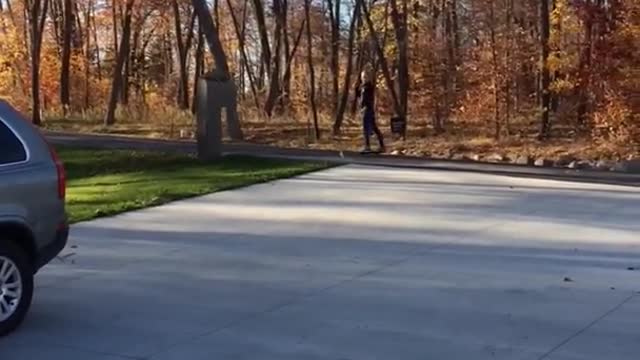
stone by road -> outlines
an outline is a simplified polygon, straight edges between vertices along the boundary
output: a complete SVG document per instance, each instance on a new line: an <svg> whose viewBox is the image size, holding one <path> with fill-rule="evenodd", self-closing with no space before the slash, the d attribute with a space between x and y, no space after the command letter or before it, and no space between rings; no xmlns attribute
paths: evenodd
<svg viewBox="0 0 640 360"><path fill-rule="evenodd" d="M502 359L515 360L636 360L640 358L640 272L627 269L640 266L640 188L470 173L384 168L351 165L300 177L192 199L74 226L65 263L53 263L38 275L34 307L21 331L0 341L0 360L121 360L125 359L176 360L248 359L265 360L464 360Z"/></svg>

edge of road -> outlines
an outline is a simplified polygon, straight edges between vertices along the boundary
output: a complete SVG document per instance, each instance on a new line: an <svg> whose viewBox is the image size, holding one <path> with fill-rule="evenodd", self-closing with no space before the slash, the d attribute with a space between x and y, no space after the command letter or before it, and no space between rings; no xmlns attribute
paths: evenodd
<svg viewBox="0 0 640 360"><path fill-rule="evenodd" d="M355 165L449 171L469 172L516 177L521 177L628 186L640 187L640 174L632 174L617 172L541 167L513 164L431 159L406 156L380 155L364 155L354 152L327 150L281 148L270 146L245 143L224 143L224 155L245 155L269 158L325 162L338 165ZM173 152L196 153L196 143L192 140L168 140L101 134L89 134L49 131L42 132L51 143L57 145L112 149L128 149Z"/></svg>

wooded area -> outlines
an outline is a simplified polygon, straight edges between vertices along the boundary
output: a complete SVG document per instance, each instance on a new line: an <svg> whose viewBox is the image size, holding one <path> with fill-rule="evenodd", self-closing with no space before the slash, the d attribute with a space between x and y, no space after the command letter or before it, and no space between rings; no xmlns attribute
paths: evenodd
<svg viewBox="0 0 640 360"><path fill-rule="evenodd" d="M493 143L582 139L592 144L615 144L624 148L623 153L637 152L640 139L640 1L634 0L192 0L0 0L0 95L31 115L34 123L46 126L68 118L76 124L100 124L104 130L121 122L171 128L168 136L178 136L177 128L190 125L199 76L215 67L234 80L239 90L243 128L259 127L268 131L249 137L258 142L265 133L275 138L302 137L305 143L343 141L361 136L355 96L361 70L374 70L378 80L378 110L383 128L391 116L407 117L412 144L429 143L435 138L492 139Z"/></svg>

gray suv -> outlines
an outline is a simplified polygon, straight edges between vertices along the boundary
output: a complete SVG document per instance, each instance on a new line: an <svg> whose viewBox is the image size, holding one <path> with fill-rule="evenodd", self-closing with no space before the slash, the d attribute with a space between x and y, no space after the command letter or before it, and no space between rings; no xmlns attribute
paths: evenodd
<svg viewBox="0 0 640 360"><path fill-rule="evenodd" d="M58 255L66 245L68 234L68 225L65 210L65 175L63 167L55 152L47 143L38 130L25 120L23 116L6 102L0 100L0 336L5 335L17 328L24 319L32 300L34 275L42 267Z"/></svg>

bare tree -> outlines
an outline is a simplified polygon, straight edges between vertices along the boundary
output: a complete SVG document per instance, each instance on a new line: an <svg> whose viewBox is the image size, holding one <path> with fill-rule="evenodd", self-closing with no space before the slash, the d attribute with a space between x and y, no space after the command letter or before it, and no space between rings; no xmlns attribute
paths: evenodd
<svg viewBox="0 0 640 360"><path fill-rule="evenodd" d="M90 35L91 31L91 20L93 4L93 0L89 0L84 11L85 33L84 66L85 66L84 99L84 108L85 110L89 108L91 99L90 98L91 67L92 47L92 36Z"/></svg>
<svg viewBox="0 0 640 360"><path fill-rule="evenodd" d="M505 110L504 123L506 130L508 136L511 131L510 125L511 121L512 106L513 102L512 97L512 84L513 80L512 57L512 50L514 46L514 37L510 36L507 41L506 49L504 59L504 65L505 71L504 80L505 102ZM505 20L507 33L510 34L513 32L513 22L514 0L506 0Z"/></svg>
<svg viewBox="0 0 640 360"><path fill-rule="evenodd" d="M234 27L238 41L238 43L242 58L242 63L246 71L247 75L249 79L250 86L257 110L260 111L261 109L256 86L254 73L249 64L249 58L246 51L245 44L244 21L246 20L243 15L243 24L241 28L233 7L231 0L226 0L232 18ZM243 14L246 15L246 11L247 5L245 0L245 4Z"/></svg>
<svg viewBox="0 0 640 360"><path fill-rule="evenodd" d="M32 112L32 118L33 124L40 126L42 122L40 91L40 70L43 33L49 4L49 0L25 0L26 9L28 9L28 13L29 31L31 43L31 72Z"/></svg>
<svg viewBox="0 0 640 360"><path fill-rule="evenodd" d="M269 63L270 73L270 82L269 89L265 106L265 113L269 116L271 116L277 101L281 93L281 83L280 79L281 73L282 51L283 43L283 33L284 19L286 16L286 8L285 8L282 0L273 0L273 4L275 20L275 27L273 37L274 50L272 54L272 58Z"/></svg>
<svg viewBox="0 0 640 360"><path fill-rule="evenodd" d="M283 77L285 80L284 86L289 86L285 79L290 79L291 75L292 67L292 63L302 38L303 33L306 28L306 20L307 19L303 18L302 24L301 24L296 36L294 40L293 48L289 52L287 56L285 67L285 71ZM289 94L286 93L282 95Z"/></svg>
<svg viewBox="0 0 640 360"><path fill-rule="evenodd" d="M499 92L501 71L499 66L498 53L498 48L496 32L495 0L489 0L489 17L488 25L490 29L491 56L491 60L493 71L493 82L494 112L494 118L495 128L494 137L499 140L501 133L501 106Z"/></svg>
<svg viewBox="0 0 640 360"><path fill-rule="evenodd" d="M91 5L91 11L90 15L93 31L93 38L95 46L96 55L95 56L96 60L97 74L98 80L102 80L103 75L101 57L100 44L98 36L98 27L96 23L95 8ZM92 0L90 0L90 4L92 4Z"/></svg>
<svg viewBox="0 0 640 360"><path fill-rule="evenodd" d="M332 84L331 102L333 112L338 113L339 103L339 87L340 67L340 63L339 59L340 55L341 19L341 0L327 0L328 2L329 13L331 25L331 44L330 65L330 69Z"/></svg>
<svg viewBox="0 0 640 360"><path fill-rule="evenodd" d="M266 72L270 73L270 69L271 53L268 34L267 29L264 7L261 0L252 0L254 7L255 14L261 46L261 52L262 66L266 71Z"/></svg>
<svg viewBox="0 0 640 360"><path fill-rule="evenodd" d="M204 50L205 42L204 35L201 30L198 30L198 41L196 46L195 57L195 75L196 81L194 81L193 98L191 110L194 115L197 110L197 101L199 88L197 80L202 76L204 67Z"/></svg>
<svg viewBox="0 0 640 360"><path fill-rule="evenodd" d="M345 76L342 91L337 110L333 130L334 135L337 135L340 131L342 124L351 86L351 81L353 69L353 55L354 46L357 30L357 25L360 21L361 13L361 2L364 0L356 0L350 23L347 48L347 60L345 72Z"/></svg>
<svg viewBox="0 0 640 360"><path fill-rule="evenodd" d="M540 75L540 98L541 128L539 136L542 140L543 139L549 136L551 128L550 119L550 82L549 59L550 18L549 7L548 0L538 0L540 3L539 11L540 21L540 48L541 52Z"/></svg>
<svg viewBox="0 0 640 360"><path fill-rule="evenodd" d="M389 0L391 7L391 17L397 44L397 77L399 101L401 110L398 115L402 117L406 116L408 109L409 75L408 62L408 11L407 0L402 0L402 9L400 10L396 0Z"/></svg>
<svg viewBox="0 0 640 360"><path fill-rule="evenodd" d="M116 63L113 71L111 93L108 105L107 112L104 123L107 127L115 123L115 113L117 106L118 100L123 90L124 75L123 73L126 60L130 51L131 35L131 28L133 8L135 0L127 0L124 13L123 24L123 28L116 57Z"/></svg>
<svg viewBox="0 0 640 360"><path fill-rule="evenodd" d="M74 15L75 3L73 0L64 0L63 33L63 41L61 71L60 94L63 111L66 115L71 103L70 94L70 70L73 27L75 20L75 13Z"/></svg>
<svg viewBox="0 0 640 360"><path fill-rule="evenodd" d="M380 64L382 68L383 75L393 101L393 106L394 110L398 116L405 117L406 113L404 112L403 107L399 100L398 94L395 88L392 77L389 65L382 46L376 34L376 32L369 10L364 2L362 5L363 12L370 34Z"/></svg>
<svg viewBox="0 0 640 360"><path fill-rule="evenodd" d="M587 0L585 4L589 9L589 11L585 11L583 17L584 40L580 50L578 70L578 85L575 90L578 103L577 108L577 120L579 125L585 125L588 105L588 89L591 82L591 73L594 32L594 26L596 10L592 0Z"/></svg>
<svg viewBox="0 0 640 360"><path fill-rule="evenodd" d="M189 89L188 56L192 41L196 17L194 12L191 16L187 30L187 36L185 41L183 33L180 8L177 0L172 0L172 5L174 13L174 22L177 44L179 63L179 76L178 99L178 104L179 108L185 110L189 108Z"/></svg>
<svg viewBox="0 0 640 360"><path fill-rule="evenodd" d="M316 101L315 76L315 69L313 60L312 41L310 18L310 0L304 0L305 22L306 28L307 50L307 56L309 75L308 73L309 83L309 88L308 95L312 113L316 140L319 140L321 136L318 120L318 113Z"/></svg>

